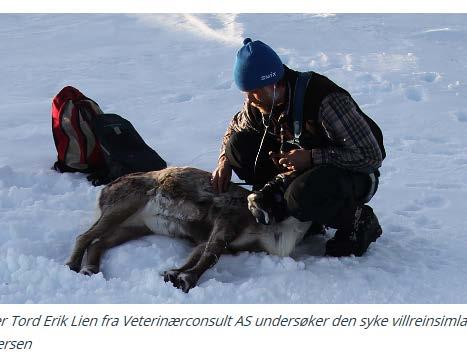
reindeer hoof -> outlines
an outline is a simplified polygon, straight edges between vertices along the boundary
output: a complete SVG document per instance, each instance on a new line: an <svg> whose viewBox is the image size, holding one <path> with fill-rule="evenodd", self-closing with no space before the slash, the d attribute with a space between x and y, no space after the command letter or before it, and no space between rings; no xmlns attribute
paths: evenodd
<svg viewBox="0 0 467 361"><path fill-rule="evenodd" d="M182 290L183 292L188 293L190 289L196 286L198 279L196 276L191 273L180 273L177 277L178 283L177 281L178 285L176 287Z"/></svg>
<svg viewBox="0 0 467 361"><path fill-rule="evenodd" d="M80 271L80 265L74 264L76 263L69 262L68 261L65 265L69 267L69 269L77 273L81 272Z"/></svg>
<svg viewBox="0 0 467 361"><path fill-rule="evenodd" d="M177 288L182 290L183 292L188 293L190 289L196 286L198 279L196 276L190 273L187 273L174 270L169 270L162 273L165 282L171 282L173 286Z"/></svg>
<svg viewBox="0 0 467 361"><path fill-rule="evenodd" d="M169 270L162 273L162 275L163 277L165 282L170 282L174 284L175 286L175 283L180 272L175 270Z"/></svg>
<svg viewBox="0 0 467 361"><path fill-rule="evenodd" d="M91 276L97 273L98 273L98 268L95 266L91 266L87 265L82 268L79 273L87 276Z"/></svg>

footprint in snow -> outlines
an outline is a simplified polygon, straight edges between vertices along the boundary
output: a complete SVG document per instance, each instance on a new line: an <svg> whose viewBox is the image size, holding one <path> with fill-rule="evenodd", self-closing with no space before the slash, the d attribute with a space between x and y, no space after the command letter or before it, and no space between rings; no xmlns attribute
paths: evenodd
<svg viewBox="0 0 467 361"><path fill-rule="evenodd" d="M448 202L443 197L434 195L432 196L428 196L422 199L416 201L416 204L423 208L431 208L435 209L442 208L446 206Z"/></svg>
<svg viewBox="0 0 467 361"><path fill-rule="evenodd" d="M422 208L416 204L412 204L407 206L406 206L403 208L402 209L403 212L416 212L422 210Z"/></svg>
<svg viewBox="0 0 467 361"><path fill-rule="evenodd" d="M389 239L394 238L400 238L406 236L412 235L414 233L412 229L410 227L399 225L401 224L386 224L384 227L384 232L388 237Z"/></svg>
<svg viewBox="0 0 467 361"><path fill-rule="evenodd" d="M467 165L467 160L465 157L464 159L460 158L461 159L457 159L453 160L453 163L459 165Z"/></svg>
<svg viewBox="0 0 467 361"><path fill-rule="evenodd" d="M408 183L407 182L406 187L410 188L429 189L438 189L442 190L457 189L462 189L464 185L457 183L445 183L425 182L421 182L419 183ZM467 164L467 159L466 162Z"/></svg>
<svg viewBox="0 0 467 361"><path fill-rule="evenodd" d="M431 196L427 196L421 199L417 199L413 202L396 211L395 213L401 215L408 217L412 217L417 213L429 209L437 209L444 208L448 204L447 200L440 196L433 195Z"/></svg>
<svg viewBox="0 0 467 361"><path fill-rule="evenodd" d="M461 122L467 122L467 111L453 111L452 113L451 111L451 115L454 120Z"/></svg>
<svg viewBox="0 0 467 361"><path fill-rule="evenodd" d="M425 95L423 91L420 87L410 87L405 90L405 95L408 100L418 102L425 100Z"/></svg>
<svg viewBox="0 0 467 361"><path fill-rule="evenodd" d="M415 220L415 223L419 226L423 228L431 229L435 230L436 229L441 229L441 225L436 221L424 215L420 215L422 216L418 216Z"/></svg>
<svg viewBox="0 0 467 361"><path fill-rule="evenodd" d="M356 79L360 82L380 82L381 80L380 78L370 73L365 73L358 75Z"/></svg>
<svg viewBox="0 0 467 361"><path fill-rule="evenodd" d="M168 103L181 103L191 101L193 98L193 96L189 94L172 94L174 95L170 95L163 98L163 102Z"/></svg>
<svg viewBox="0 0 467 361"><path fill-rule="evenodd" d="M441 75L437 72L422 72L417 74L421 80L427 82L427 83L431 83L436 82L441 79Z"/></svg>

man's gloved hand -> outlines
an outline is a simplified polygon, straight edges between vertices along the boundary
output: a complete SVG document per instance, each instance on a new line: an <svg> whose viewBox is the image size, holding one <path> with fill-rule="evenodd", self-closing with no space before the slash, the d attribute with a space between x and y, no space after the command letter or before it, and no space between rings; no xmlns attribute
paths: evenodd
<svg viewBox="0 0 467 361"><path fill-rule="evenodd" d="M288 217L286 204L284 198L285 187L284 185L283 178L279 175L273 180L267 183L261 190L253 192L247 197L249 210L256 219L257 222L268 226L274 222L279 222Z"/></svg>

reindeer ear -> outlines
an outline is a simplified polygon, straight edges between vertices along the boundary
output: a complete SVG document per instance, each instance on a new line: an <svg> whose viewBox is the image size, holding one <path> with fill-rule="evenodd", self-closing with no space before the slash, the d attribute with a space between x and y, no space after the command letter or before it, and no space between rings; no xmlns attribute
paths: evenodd
<svg viewBox="0 0 467 361"><path fill-rule="evenodd" d="M248 203L248 208L253 216L255 217L257 223L266 225L270 225L272 221L272 218L270 214L271 204L268 204L268 199L260 192L254 192L247 197Z"/></svg>

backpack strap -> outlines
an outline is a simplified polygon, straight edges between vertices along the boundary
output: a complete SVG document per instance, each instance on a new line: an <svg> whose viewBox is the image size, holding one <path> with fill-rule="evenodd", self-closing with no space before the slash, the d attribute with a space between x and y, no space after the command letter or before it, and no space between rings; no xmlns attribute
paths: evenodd
<svg viewBox="0 0 467 361"><path fill-rule="evenodd" d="M299 145L299 139L302 133L303 113L304 100L307 87L308 87L312 74L311 70L310 72L299 72L295 86L294 97L293 115L294 137L294 143Z"/></svg>

